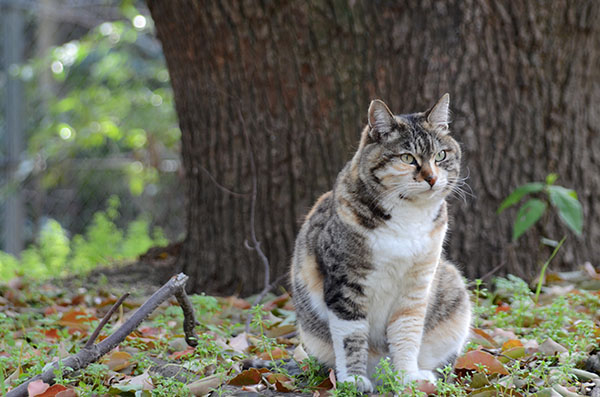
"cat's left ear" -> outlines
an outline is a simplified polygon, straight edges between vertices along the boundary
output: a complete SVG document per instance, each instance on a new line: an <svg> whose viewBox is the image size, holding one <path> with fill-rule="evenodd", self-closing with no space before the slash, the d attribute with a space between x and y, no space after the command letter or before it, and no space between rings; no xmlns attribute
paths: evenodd
<svg viewBox="0 0 600 397"><path fill-rule="evenodd" d="M368 112L368 121L370 129L369 134L373 140L378 141L390 133L394 129L397 124L394 116L387 106L383 101L376 99L371 102Z"/></svg>
<svg viewBox="0 0 600 397"><path fill-rule="evenodd" d="M449 132L448 126L450 121L449 108L449 93L444 94L432 108L426 112L426 116L427 122L431 124L435 128L439 130L445 134Z"/></svg>

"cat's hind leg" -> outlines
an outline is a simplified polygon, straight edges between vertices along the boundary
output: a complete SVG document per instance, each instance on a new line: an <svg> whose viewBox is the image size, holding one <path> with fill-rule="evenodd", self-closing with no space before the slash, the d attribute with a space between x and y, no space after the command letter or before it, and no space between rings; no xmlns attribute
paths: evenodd
<svg viewBox="0 0 600 397"><path fill-rule="evenodd" d="M429 305L428 305L423 336L418 358L419 369L435 372L437 368L441 368L448 364L453 364L455 359L461 352L470 332L471 312L471 305L466 288L459 272L454 265L443 261L437 269L431 292Z"/></svg>

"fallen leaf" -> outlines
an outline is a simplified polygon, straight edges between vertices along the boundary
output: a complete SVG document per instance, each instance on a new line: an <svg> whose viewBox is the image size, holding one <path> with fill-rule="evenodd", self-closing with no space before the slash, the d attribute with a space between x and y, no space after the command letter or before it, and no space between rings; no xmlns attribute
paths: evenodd
<svg viewBox="0 0 600 397"><path fill-rule="evenodd" d="M521 358L526 355L525 354L525 348L522 346L518 346L507 350L502 353L502 356L498 357L498 360L504 364L508 362L512 359L516 360Z"/></svg>
<svg viewBox="0 0 600 397"><path fill-rule="evenodd" d="M194 396L202 396L208 394L212 390L219 387L223 382L222 375L212 375L199 380L198 380L187 385L187 387Z"/></svg>
<svg viewBox="0 0 600 397"><path fill-rule="evenodd" d="M262 379L262 374L261 370L265 370L265 373L269 371L265 369L250 368L250 369L242 371L242 372L233 378L227 383L230 385L237 386L254 385L260 383Z"/></svg>
<svg viewBox="0 0 600 397"><path fill-rule="evenodd" d="M70 388L66 389L66 390L58 392L55 397L77 397L78 395L77 391L74 389Z"/></svg>
<svg viewBox="0 0 600 397"><path fill-rule="evenodd" d="M169 357L171 359L179 359L186 356L193 354L195 352L195 348L191 347L188 347L188 348L182 351L178 351L170 354Z"/></svg>
<svg viewBox="0 0 600 397"><path fill-rule="evenodd" d="M518 339L517 335L512 331L499 328L495 328L492 333L492 337L497 341L501 341L501 342L513 339Z"/></svg>
<svg viewBox="0 0 600 397"><path fill-rule="evenodd" d="M70 396L74 391L70 392L68 388L62 385L56 384L47 389L44 393L35 396L38 397L56 397L58 394L68 392ZM77 395L76 392L75 395Z"/></svg>
<svg viewBox="0 0 600 397"><path fill-rule="evenodd" d="M335 389L337 384L336 379L335 373L333 369L330 369L329 375L329 379L331 383L333 388Z"/></svg>
<svg viewBox="0 0 600 397"><path fill-rule="evenodd" d="M248 336L244 331L236 336L230 339L228 345L230 347L235 351L239 353L245 353L249 347L248 339L247 336Z"/></svg>
<svg viewBox="0 0 600 397"><path fill-rule="evenodd" d="M45 392L50 386L50 385L46 383L42 380L35 380L37 381L30 382L27 386L28 396L31 397L37 396Z"/></svg>
<svg viewBox="0 0 600 397"><path fill-rule="evenodd" d="M524 340L523 343L523 347L524 347L527 354L532 354L538 351L539 346L538 342L534 339L530 339L532 340Z"/></svg>
<svg viewBox="0 0 600 397"><path fill-rule="evenodd" d="M475 334L481 337L485 340L493 346L491 347L497 347L497 344L495 340L486 332L484 330L475 328L475 329L472 330Z"/></svg>
<svg viewBox="0 0 600 397"><path fill-rule="evenodd" d="M133 392L146 390L149 391L155 389L151 378L148 372L144 372L144 373L135 377L127 378L111 386L111 389L115 389L121 392Z"/></svg>
<svg viewBox="0 0 600 397"><path fill-rule="evenodd" d="M287 302L289 301L290 297L289 293L285 293L276 298L271 301L266 303L263 307L264 310L269 311L273 310L274 308L279 307L279 308L284 307Z"/></svg>
<svg viewBox="0 0 600 397"><path fill-rule="evenodd" d="M496 373L498 374L507 375L508 372L502 363L489 353L478 350L472 350L457 359L455 366L455 368L479 371L481 366L485 367L486 373L492 374Z"/></svg>
<svg viewBox="0 0 600 397"><path fill-rule="evenodd" d="M294 350L292 357L296 362L301 363L308 358L308 356L300 343Z"/></svg>
<svg viewBox="0 0 600 397"><path fill-rule="evenodd" d="M245 310L250 308L251 307L252 307L251 303L245 300L235 296L231 296L225 299L228 304L239 309Z"/></svg>
<svg viewBox="0 0 600 397"><path fill-rule="evenodd" d="M264 352L257 356L261 359L266 360L272 360L285 359L289 357L289 353L286 351L278 347L277 347L269 352Z"/></svg>
<svg viewBox="0 0 600 397"><path fill-rule="evenodd" d="M52 328L50 329L46 329L42 331L46 339L55 340L59 339L61 337L58 335L58 331L56 328Z"/></svg>
<svg viewBox="0 0 600 397"><path fill-rule="evenodd" d="M291 379L285 375L281 373L271 373L267 375L266 374L266 379L270 384L274 384L278 381L290 381Z"/></svg>
<svg viewBox="0 0 600 397"><path fill-rule="evenodd" d="M131 365L133 357L129 353L122 351L115 351L110 354L104 357L101 361L101 363L107 365L109 369L115 371L119 371Z"/></svg>
<svg viewBox="0 0 600 397"><path fill-rule="evenodd" d="M279 373L271 373L266 376L266 381L275 386L276 390L282 392L291 392L294 388L292 379L283 374Z"/></svg>
<svg viewBox="0 0 600 397"><path fill-rule="evenodd" d="M89 322L96 320L98 319L94 316L89 314L83 311L75 310L71 310L62 314L60 321L59 319L57 322L58 324L69 328L84 331L89 328Z"/></svg>
<svg viewBox="0 0 600 397"><path fill-rule="evenodd" d="M515 347L522 347L523 345L521 341L517 339L511 339L503 343L502 347L502 351L506 351L511 349Z"/></svg>
<svg viewBox="0 0 600 397"><path fill-rule="evenodd" d="M287 324L289 325L277 326L273 327L267 330L266 335L271 338L274 338L289 334L295 331L296 329L295 325L291 324Z"/></svg>
<svg viewBox="0 0 600 397"><path fill-rule="evenodd" d="M552 339L548 338L540 345L539 346L538 351L544 354L549 355L553 355L557 353L563 353L569 351L565 347L556 342Z"/></svg>
<svg viewBox="0 0 600 397"><path fill-rule="evenodd" d="M326 378L314 388L324 390L330 390L334 388L335 376L333 372L332 371L334 370L330 370L330 372L329 377ZM333 376L333 380L332 382L332 378Z"/></svg>

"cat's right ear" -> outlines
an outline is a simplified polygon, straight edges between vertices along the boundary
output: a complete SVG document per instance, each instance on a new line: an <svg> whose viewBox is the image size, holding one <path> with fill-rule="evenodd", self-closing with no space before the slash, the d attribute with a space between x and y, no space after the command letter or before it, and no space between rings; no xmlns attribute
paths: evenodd
<svg viewBox="0 0 600 397"><path fill-rule="evenodd" d="M392 113L384 102L380 100L373 100L369 106L368 115L368 121L370 129L369 134L374 141L378 141L390 133L397 124L393 114Z"/></svg>

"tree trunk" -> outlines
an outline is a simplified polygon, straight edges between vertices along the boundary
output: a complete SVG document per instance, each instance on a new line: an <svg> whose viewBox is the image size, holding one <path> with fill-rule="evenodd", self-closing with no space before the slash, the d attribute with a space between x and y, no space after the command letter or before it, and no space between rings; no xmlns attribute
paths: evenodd
<svg viewBox="0 0 600 397"><path fill-rule="evenodd" d="M463 175L467 176L474 197L451 201L453 219L447 250L448 256L462 265L468 278L480 277L500 265L501 271L530 277L550 252L539 244L541 235L559 240L567 231L553 214L515 244L510 241L515 209L496 215L496 210L503 198L519 184L544 179L550 171L561 175L557 183L576 189L585 211L584 238L570 236L555 264L570 267L587 260L600 261L600 217L600 201L595 199L600 191L600 24L599 1L555 1L550 4L522 0L506 2L483 0L373 2L367 0L255 1L220 1L148 0L170 71L182 133L182 154L187 177L187 236L179 263L196 291L248 294L263 287L263 266L256 254L243 247L249 237L252 176L249 151L256 157L258 190L256 232L270 260L273 279L286 273L298 226L317 196L331 188L336 175L355 150L371 98L383 98L398 114L426 109L445 92L450 92L454 121L451 128L464 149ZM251 144L245 144L244 124Z"/></svg>

